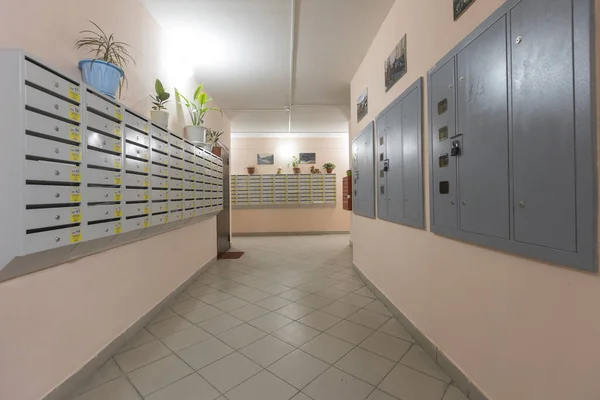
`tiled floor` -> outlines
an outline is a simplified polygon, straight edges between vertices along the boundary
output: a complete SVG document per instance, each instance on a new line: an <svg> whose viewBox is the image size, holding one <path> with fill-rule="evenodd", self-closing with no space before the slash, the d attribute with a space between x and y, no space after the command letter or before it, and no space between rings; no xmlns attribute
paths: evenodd
<svg viewBox="0 0 600 400"><path fill-rule="evenodd" d="M328 236L235 238L234 247L247 253L239 260L223 260L198 279L132 341L98 371L73 397L77 400L131 400L135 399L162 400L395 400L466 400L465 396L452 384L450 378L415 344L410 336L354 274L347 235Z"/></svg>

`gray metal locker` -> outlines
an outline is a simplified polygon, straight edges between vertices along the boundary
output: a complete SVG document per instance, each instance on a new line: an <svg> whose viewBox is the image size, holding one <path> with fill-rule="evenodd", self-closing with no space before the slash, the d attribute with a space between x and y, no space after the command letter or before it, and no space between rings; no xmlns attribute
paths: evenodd
<svg viewBox="0 0 600 400"><path fill-rule="evenodd" d="M403 184L402 180L403 162L402 123L402 111L403 103L401 100L391 108L386 114L386 151L388 163L388 168L386 180L387 185L385 195L387 208L386 213L386 220L400 223L403 219L404 215L403 210Z"/></svg>
<svg viewBox="0 0 600 400"><path fill-rule="evenodd" d="M375 196L374 198L375 185L374 170L375 168L373 156L374 152L373 142L374 128L374 124L372 121L358 136L353 143L354 157L354 165L353 178L355 187L354 192L354 198L353 210L355 214L370 218L375 218Z"/></svg>
<svg viewBox="0 0 600 400"><path fill-rule="evenodd" d="M423 227L423 193L422 184L423 180L422 171L422 154L421 149L422 131L421 127L422 123L422 105L421 85L420 87L411 90L407 96L402 102L402 117L401 124L402 136L403 162L402 175L403 197L403 207L404 219L416 221L420 222L420 226Z"/></svg>
<svg viewBox="0 0 600 400"><path fill-rule="evenodd" d="M455 67L455 58L453 57L433 72L429 78L429 109L431 136L430 142L431 160L430 170L432 175L431 184L431 225L456 229L458 220L457 212L457 186L456 182L457 176L456 157L451 157L452 140L456 136Z"/></svg>
<svg viewBox="0 0 600 400"><path fill-rule="evenodd" d="M457 57L457 71L458 77L457 98L458 132L461 136L460 141L461 154L457 156L458 164L459 198L460 205L459 212L460 230L509 239L509 182L508 159L508 116L506 18L502 17L461 51Z"/></svg>
<svg viewBox="0 0 600 400"><path fill-rule="evenodd" d="M576 251L576 164L573 66L572 6L570 1L558 0L529 0L522 2L511 11L511 36L513 81L512 85L513 113L513 145L515 240L570 251Z"/></svg>

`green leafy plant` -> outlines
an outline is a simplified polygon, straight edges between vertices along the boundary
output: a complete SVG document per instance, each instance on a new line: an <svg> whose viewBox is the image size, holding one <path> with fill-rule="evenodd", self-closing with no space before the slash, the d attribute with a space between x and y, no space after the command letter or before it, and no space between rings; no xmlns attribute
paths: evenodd
<svg viewBox="0 0 600 400"><path fill-rule="evenodd" d="M115 40L114 34L107 35L95 22L88 21L96 27L98 31L88 30L79 31L81 34L86 35L75 42L77 49L88 48L88 54L93 54L92 66L95 60L101 60L115 65L123 70L131 61L135 65L135 60L129 52L128 48L130 47L127 43ZM119 98L121 95L122 83L127 84L127 79L124 73L122 80L119 85Z"/></svg>
<svg viewBox="0 0 600 400"><path fill-rule="evenodd" d="M224 131L220 131L209 129L207 129L206 134L206 142L212 144L213 147L215 147L219 139L224 133Z"/></svg>
<svg viewBox="0 0 600 400"><path fill-rule="evenodd" d="M332 170L336 168L336 165L330 162L326 163L323 166L324 169L330 169Z"/></svg>
<svg viewBox="0 0 600 400"><path fill-rule="evenodd" d="M223 117L222 109L207 106L213 99L208 96L203 90L203 84L201 84L196 88L191 101L184 96L176 89L175 90L177 97L183 99L183 102L178 100L178 104L183 104L188 110L193 126L200 126L203 124L205 115L208 111L219 111Z"/></svg>
<svg viewBox="0 0 600 400"><path fill-rule="evenodd" d="M154 105L152 108L155 111L160 111L166 109L165 105L170 97L170 93L166 92L160 80L156 78L155 85L156 96L149 95Z"/></svg>
<svg viewBox="0 0 600 400"><path fill-rule="evenodd" d="M352 177L352 169L351 171L350 169L346 171L346 173L348 177Z"/></svg>
<svg viewBox="0 0 600 400"><path fill-rule="evenodd" d="M292 160L288 165L288 168L291 164L292 168L298 168L300 164L300 160L299 157L293 155Z"/></svg>

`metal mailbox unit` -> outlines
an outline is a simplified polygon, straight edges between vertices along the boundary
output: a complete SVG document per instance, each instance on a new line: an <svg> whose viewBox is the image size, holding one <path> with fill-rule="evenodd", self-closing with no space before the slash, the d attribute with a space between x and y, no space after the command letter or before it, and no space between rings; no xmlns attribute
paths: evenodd
<svg viewBox="0 0 600 400"><path fill-rule="evenodd" d="M392 222L424 229L423 182L422 159L422 79L420 78L380 113L376 120L377 137L376 142L377 178L378 218Z"/></svg>
<svg viewBox="0 0 600 400"><path fill-rule="evenodd" d="M587 271L596 271L596 214L596 151L593 73L593 2L589 0L509 0L428 72L430 133L431 232L518 254Z"/></svg>
<svg viewBox="0 0 600 400"><path fill-rule="evenodd" d="M223 167L221 159L170 132L154 125L144 117L75 80L58 72L20 50L0 50L0 59L3 73L0 82L5 94L0 101L1 136L3 140L0 174L4 194L0 211L2 239L0 243L0 281L54 265L148 236L193 221L197 216L212 215L223 209ZM175 211L171 214L171 200Z"/></svg>
<svg viewBox="0 0 600 400"><path fill-rule="evenodd" d="M352 141L352 161L353 183L353 210L354 214L375 219L375 175L373 134L374 136L374 123L372 122Z"/></svg>

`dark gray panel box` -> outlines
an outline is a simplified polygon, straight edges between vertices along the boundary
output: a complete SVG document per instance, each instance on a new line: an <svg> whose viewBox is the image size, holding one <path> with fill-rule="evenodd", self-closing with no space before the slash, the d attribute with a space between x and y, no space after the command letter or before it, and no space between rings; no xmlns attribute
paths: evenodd
<svg viewBox="0 0 600 400"><path fill-rule="evenodd" d="M374 136L374 124L372 121L357 137L353 142L352 147L353 190L353 210L354 214L370 218L375 218L375 174L374 151L373 134Z"/></svg>

